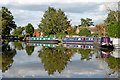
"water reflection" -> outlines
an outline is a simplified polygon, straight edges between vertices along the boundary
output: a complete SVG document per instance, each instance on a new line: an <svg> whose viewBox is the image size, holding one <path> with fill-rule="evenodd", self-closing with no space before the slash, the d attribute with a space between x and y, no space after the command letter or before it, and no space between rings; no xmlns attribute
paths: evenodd
<svg viewBox="0 0 120 80"><path fill-rule="evenodd" d="M68 49L61 47L58 47L54 48L43 48L42 51L39 51L40 54L38 55L41 59L42 64L43 64L46 72L47 70L49 75L53 75L54 73L54 72L58 71L60 74L62 72L70 61L71 56L74 54L74 51L70 49Z"/></svg>
<svg viewBox="0 0 120 80"><path fill-rule="evenodd" d="M9 70L7 69L11 67L13 62L14 62L13 58L16 54L16 50L15 49L11 49L10 46L11 45L6 44L2 46L2 72L6 72L4 71Z"/></svg>
<svg viewBox="0 0 120 80"><path fill-rule="evenodd" d="M105 77L113 77L111 76L117 77L117 75L116 75L118 71L120 66L118 65L120 61L120 58L118 57L114 57L113 55L115 51L111 51L105 52L107 51L96 50L93 45L85 45L67 44L59 44L59 47L58 44L50 44L32 43L27 43L25 44L21 42L13 42L6 45L3 45L3 49L2 58L3 56L2 65L2 71L4 76L13 77L17 77L21 75L22 76L26 75L25 77L29 76L32 77L33 77L34 74L34 77L51 77L51 75L55 77L58 77L57 71L60 74L59 77L68 77L69 74L69 77L81 77L79 78L88 77L98 77L96 78ZM42 72L44 74L39 74ZM101 63L102 61L102 65ZM104 63L104 67L103 65ZM13 72L13 76L12 74ZM24 53L26 54L23 54ZM20 61L21 60L23 61ZM22 71L24 72L21 72ZM25 73L26 72L28 73ZM104 72L106 73L103 73Z"/></svg>

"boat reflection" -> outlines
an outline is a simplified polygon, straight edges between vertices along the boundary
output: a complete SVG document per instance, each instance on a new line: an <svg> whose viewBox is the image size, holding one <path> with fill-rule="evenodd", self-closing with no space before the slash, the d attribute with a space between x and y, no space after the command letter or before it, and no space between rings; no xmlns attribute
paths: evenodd
<svg viewBox="0 0 120 80"><path fill-rule="evenodd" d="M111 52L108 52L100 51L101 58L110 58L111 54Z"/></svg>
<svg viewBox="0 0 120 80"><path fill-rule="evenodd" d="M94 49L94 46L91 44L72 44L68 43L70 44L65 43L61 44L64 46L62 47L70 48L74 48L87 49Z"/></svg>
<svg viewBox="0 0 120 80"><path fill-rule="evenodd" d="M36 46L49 47L55 47L59 45L57 44L52 44L40 43L26 43L26 45L31 46Z"/></svg>

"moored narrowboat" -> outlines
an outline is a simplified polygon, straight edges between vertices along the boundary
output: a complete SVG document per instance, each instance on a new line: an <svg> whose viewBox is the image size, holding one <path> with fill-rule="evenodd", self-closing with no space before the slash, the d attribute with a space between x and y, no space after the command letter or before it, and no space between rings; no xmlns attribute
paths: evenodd
<svg viewBox="0 0 120 80"><path fill-rule="evenodd" d="M26 40L27 41L31 43L58 43L58 39L57 39L54 37L27 37Z"/></svg>
<svg viewBox="0 0 120 80"><path fill-rule="evenodd" d="M94 40L94 37L65 37L64 39L63 37L62 43L71 43L84 44L93 44Z"/></svg>
<svg viewBox="0 0 120 80"><path fill-rule="evenodd" d="M102 50L107 49L113 49L114 47L112 42L109 37L100 37L102 38L96 37L94 41L94 46L101 49L101 50L104 49Z"/></svg>

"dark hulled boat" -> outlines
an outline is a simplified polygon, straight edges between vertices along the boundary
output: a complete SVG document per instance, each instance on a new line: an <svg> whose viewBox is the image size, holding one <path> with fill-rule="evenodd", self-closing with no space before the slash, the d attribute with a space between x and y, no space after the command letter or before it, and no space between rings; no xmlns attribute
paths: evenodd
<svg viewBox="0 0 120 80"><path fill-rule="evenodd" d="M107 50L115 48L114 47L112 42L109 37L100 37L102 38L96 37L94 41L94 45L97 49L98 48L102 50Z"/></svg>

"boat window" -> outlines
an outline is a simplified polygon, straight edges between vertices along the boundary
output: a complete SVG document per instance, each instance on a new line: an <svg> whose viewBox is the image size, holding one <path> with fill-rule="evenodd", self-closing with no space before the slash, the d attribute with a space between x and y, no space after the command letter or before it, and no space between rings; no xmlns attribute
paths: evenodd
<svg viewBox="0 0 120 80"><path fill-rule="evenodd" d="M81 38L78 38L78 40L81 40Z"/></svg>

